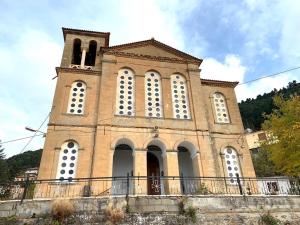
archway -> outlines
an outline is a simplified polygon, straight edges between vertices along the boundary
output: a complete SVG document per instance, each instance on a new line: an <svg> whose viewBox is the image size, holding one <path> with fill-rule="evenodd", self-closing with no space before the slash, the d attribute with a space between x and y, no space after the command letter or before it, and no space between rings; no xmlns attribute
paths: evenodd
<svg viewBox="0 0 300 225"><path fill-rule="evenodd" d="M177 148L178 156L178 163L179 173L181 178L180 179L181 192L185 194L190 194L196 191L196 189L198 181L195 177L199 176L199 166L198 162L197 153L193 144L187 141L183 141L185 142L180 143Z"/></svg>
<svg viewBox="0 0 300 225"><path fill-rule="evenodd" d="M113 159L113 168L112 175L113 179L112 188L112 194L117 195L122 195L126 194L127 190L127 175L132 176L133 174L133 149L127 144L118 144L115 149ZM130 194L132 191L132 185L130 180L129 188Z"/></svg>
<svg viewBox="0 0 300 225"><path fill-rule="evenodd" d="M156 145L150 145L146 148L148 149L147 156L147 191L148 195L159 195L163 193L164 193L164 186L162 180L162 176L164 175L163 168L163 163L162 152L161 148Z"/></svg>

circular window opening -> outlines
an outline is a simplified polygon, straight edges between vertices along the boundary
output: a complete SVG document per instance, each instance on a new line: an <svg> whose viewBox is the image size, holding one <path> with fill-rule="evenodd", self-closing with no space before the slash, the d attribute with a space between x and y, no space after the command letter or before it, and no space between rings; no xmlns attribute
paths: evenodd
<svg viewBox="0 0 300 225"><path fill-rule="evenodd" d="M67 144L68 148L73 148L75 144L72 142L70 142Z"/></svg>

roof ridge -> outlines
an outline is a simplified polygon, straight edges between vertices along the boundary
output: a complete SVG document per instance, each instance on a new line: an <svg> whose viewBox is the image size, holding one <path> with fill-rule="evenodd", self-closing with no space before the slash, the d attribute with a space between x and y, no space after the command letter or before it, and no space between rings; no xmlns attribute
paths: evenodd
<svg viewBox="0 0 300 225"><path fill-rule="evenodd" d="M133 45L140 45L148 43L151 43L156 44L173 51L177 53L177 55L179 55L183 56L188 57L196 61L200 62L200 64L201 64L203 60L199 58L193 56L189 54L177 49L159 41L154 39L155 38L151 38L151 39L142 40L142 41L131 42L123 44L116 45L103 48L101 48L105 51L109 51L110 50L122 48Z"/></svg>
<svg viewBox="0 0 300 225"><path fill-rule="evenodd" d="M80 29L76 29L72 28L62 27L62 30L74 31L85 32L93 33L104 34L110 34L110 32L103 32L90 30Z"/></svg>

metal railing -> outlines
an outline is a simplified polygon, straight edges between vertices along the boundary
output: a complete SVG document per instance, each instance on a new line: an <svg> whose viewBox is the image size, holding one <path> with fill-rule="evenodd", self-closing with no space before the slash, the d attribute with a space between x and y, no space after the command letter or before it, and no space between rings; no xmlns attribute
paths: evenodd
<svg viewBox="0 0 300 225"><path fill-rule="evenodd" d="M300 195L300 182L299 178L289 178L285 177L277 178L250 178L238 177L234 178L230 177L186 177L154 176L150 177L142 176L128 176L124 177L109 177L87 178L78 178L70 180L57 180L59 179L11 182L0 184L0 200L21 200L21 202L25 199L54 198L87 197L129 195L211 195L213 196L220 195Z"/></svg>

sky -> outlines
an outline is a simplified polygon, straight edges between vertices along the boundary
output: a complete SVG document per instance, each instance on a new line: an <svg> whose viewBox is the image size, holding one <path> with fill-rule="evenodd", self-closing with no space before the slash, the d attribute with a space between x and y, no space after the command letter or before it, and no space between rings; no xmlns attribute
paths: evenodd
<svg viewBox="0 0 300 225"><path fill-rule="evenodd" d="M292 0L226 0L184 0L108 0L81 0L75 1L59 0L26 0L20 1L0 0L0 133L1 142L34 135L24 128L28 126L37 129L45 119L51 108L56 80L51 79L56 76L55 67L60 65L63 48L63 39L61 27L110 32L110 45L120 44L154 38L159 41L200 58L204 59L201 67L201 78L244 82L292 68L300 66L300 1ZM244 100L287 85L294 80L300 81L300 70L295 70L281 75L238 86L236 92L238 101ZM33 150L43 148L44 137L38 136L23 150L29 139L3 144L7 157L29 150ZM41 131L47 131L47 122L41 127Z"/></svg>

